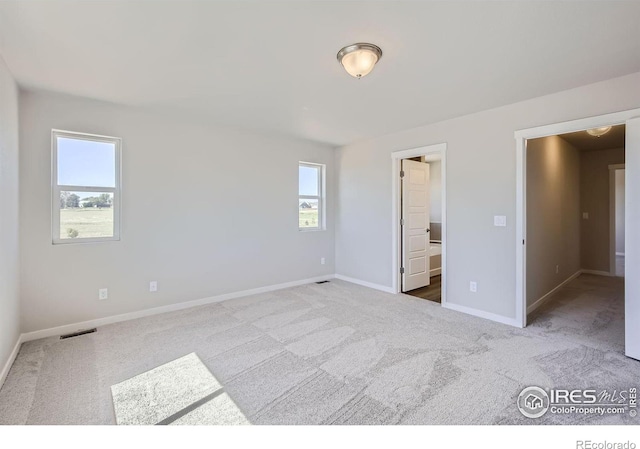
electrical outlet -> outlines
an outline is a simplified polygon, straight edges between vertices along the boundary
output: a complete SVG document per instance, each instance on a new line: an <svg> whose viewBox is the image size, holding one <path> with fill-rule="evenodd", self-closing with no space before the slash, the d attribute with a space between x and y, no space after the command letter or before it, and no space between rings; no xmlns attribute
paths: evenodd
<svg viewBox="0 0 640 449"><path fill-rule="evenodd" d="M99 293L98 298L100 300L104 300L108 299L108 289L106 288L101 288L103 289L99 289Z"/></svg>
<svg viewBox="0 0 640 449"><path fill-rule="evenodd" d="M477 292L477 282L473 281L471 281L469 287L471 292Z"/></svg>
<svg viewBox="0 0 640 449"><path fill-rule="evenodd" d="M158 286L157 281L151 281L149 284L149 291L151 292L155 292L158 290Z"/></svg>
<svg viewBox="0 0 640 449"><path fill-rule="evenodd" d="M589 213L587 212L583 212L582 217L584 220L588 220L589 218Z"/></svg>
<svg viewBox="0 0 640 449"><path fill-rule="evenodd" d="M325 259L323 256L320 260L321 265L325 265Z"/></svg>
<svg viewBox="0 0 640 449"><path fill-rule="evenodd" d="M556 265L555 272L557 275L559 272L559 265Z"/></svg>

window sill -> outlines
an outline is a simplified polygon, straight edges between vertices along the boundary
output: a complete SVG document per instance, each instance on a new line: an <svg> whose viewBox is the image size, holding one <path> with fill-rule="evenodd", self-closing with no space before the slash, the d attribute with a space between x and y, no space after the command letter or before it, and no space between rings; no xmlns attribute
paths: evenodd
<svg viewBox="0 0 640 449"><path fill-rule="evenodd" d="M324 228L299 228L299 232L307 233L308 232L319 232L326 231L326 229Z"/></svg>
<svg viewBox="0 0 640 449"><path fill-rule="evenodd" d="M106 243L113 242L119 242L121 238L117 237L112 238L92 238L61 240L53 240L52 243L54 246L58 246L82 244Z"/></svg>

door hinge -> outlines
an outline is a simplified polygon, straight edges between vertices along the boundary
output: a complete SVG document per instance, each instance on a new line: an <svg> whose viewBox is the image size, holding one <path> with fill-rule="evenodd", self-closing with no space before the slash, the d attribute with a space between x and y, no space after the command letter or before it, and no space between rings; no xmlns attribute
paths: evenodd
<svg viewBox="0 0 640 449"><path fill-rule="evenodd" d="M400 178L402 178L406 175L405 174L404 170L401 170L400 173Z"/></svg>
<svg viewBox="0 0 640 449"><path fill-rule="evenodd" d="M405 271L404 267L401 267L400 269L400 273L403 274L404 274Z"/></svg>
<svg viewBox="0 0 640 449"><path fill-rule="evenodd" d="M405 220L403 219L400 220L400 225L403 226L404 226L405 222Z"/></svg>

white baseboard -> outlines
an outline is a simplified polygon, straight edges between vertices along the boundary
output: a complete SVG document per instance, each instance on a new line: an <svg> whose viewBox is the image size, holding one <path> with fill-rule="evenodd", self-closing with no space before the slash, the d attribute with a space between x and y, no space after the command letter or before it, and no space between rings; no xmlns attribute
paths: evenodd
<svg viewBox="0 0 640 449"><path fill-rule="evenodd" d="M321 281L333 279L335 275L325 275L322 276L252 289L189 301L148 309L107 317L90 320L51 328L25 333L21 337L21 342L25 342L48 337L61 335L87 329L130 320L175 311L252 295L274 291Z"/></svg>
<svg viewBox="0 0 640 449"><path fill-rule="evenodd" d="M616 256L620 256L624 257L625 255L625 253L623 252L616 252L616 254L615 252Z"/></svg>
<svg viewBox="0 0 640 449"><path fill-rule="evenodd" d="M22 342L23 342L22 335L20 335L14 347L14 348L5 364L0 373L0 388L2 387L17 356L19 352Z"/></svg>
<svg viewBox="0 0 640 449"><path fill-rule="evenodd" d="M581 273L588 274L604 276L613 276L610 272L597 270L583 269L582 268Z"/></svg>
<svg viewBox="0 0 640 449"><path fill-rule="evenodd" d="M430 269L430 277L432 277L436 276L441 275L441 268Z"/></svg>
<svg viewBox="0 0 640 449"><path fill-rule="evenodd" d="M389 293L396 294L392 287L385 286L365 281L358 279L345 276L338 274L337 273L334 277L341 280L370 288Z"/></svg>
<svg viewBox="0 0 640 449"><path fill-rule="evenodd" d="M515 318L511 318L496 314L456 304L449 302L443 303L441 307L485 319L515 327L521 328L523 326Z"/></svg>
<svg viewBox="0 0 640 449"><path fill-rule="evenodd" d="M510 318L495 314L447 302L442 302L441 305L444 308L464 313L470 315L486 319L508 325L521 328L521 324L514 318ZM384 286L337 274L336 273L335 278L374 289L393 294L398 294L390 287Z"/></svg>
<svg viewBox="0 0 640 449"><path fill-rule="evenodd" d="M541 306L550 299L553 295L555 293L560 289L578 277L583 273L583 270L578 270L578 271L547 293L534 302L534 303L527 307L527 314L532 312Z"/></svg>

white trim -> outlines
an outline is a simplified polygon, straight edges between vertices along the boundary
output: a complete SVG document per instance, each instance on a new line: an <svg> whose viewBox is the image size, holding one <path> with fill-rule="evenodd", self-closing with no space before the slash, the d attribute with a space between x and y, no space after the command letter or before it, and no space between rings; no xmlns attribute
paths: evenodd
<svg viewBox="0 0 640 449"><path fill-rule="evenodd" d="M515 297L516 305L516 321L520 322L522 327L526 326L526 244L526 196L526 140L584 130L598 127L619 125L634 117L640 116L640 108L552 124L515 131L514 135L516 142L516 159L517 163L516 170L516 293Z"/></svg>
<svg viewBox="0 0 640 449"><path fill-rule="evenodd" d="M556 292L581 275L583 272L582 270L578 270L578 271L547 293L540 298L531 305L527 307L527 314L529 314L541 306L549 300Z"/></svg>
<svg viewBox="0 0 640 449"><path fill-rule="evenodd" d="M625 170L625 164L612 164L608 166L609 172L609 269L611 276L616 276L616 255L619 255L615 250L617 245L616 244L617 237L616 218L616 170Z"/></svg>
<svg viewBox="0 0 640 449"><path fill-rule="evenodd" d="M640 280L637 275L640 270L640 241L637 230L640 222L640 115L627 121L625 131L625 162L626 166L625 187L625 276L624 281L625 289L625 355L634 359L640 360Z"/></svg>
<svg viewBox="0 0 640 449"><path fill-rule="evenodd" d="M446 280L447 270L447 218L446 207L447 203L446 196L446 159L447 143L440 143L416 148L397 151L391 153L392 165L391 163L392 177L392 209L391 213L392 227L392 252L391 256L392 264L392 293L400 293L401 289L400 276L400 270L401 250L399 224L401 215L400 208L400 179L399 175L401 160L408 158L436 154L440 154L441 168L442 223L441 237L442 243L441 266L441 305L444 306L447 301L447 284Z"/></svg>
<svg viewBox="0 0 640 449"><path fill-rule="evenodd" d="M581 131L594 128L608 126L614 126L623 124L629 119L640 115L640 108L617 112L557 123L551 124L525 129L515 131L515 138L524 140Z"/></svg>
<svg viewBox="0 0 640 449"><path fill-rule="evenodd" d="M519 326L523 328L527 326L526 299L526 247L525 243L526 231L526 157L527 140L522 139L517 139L516 145L517 149L516 162L516 177L518 181L516 185L516 290L515 319L519 322Z"/></svg>
<svg viewBox="0 0 640 449"><path fill-rule="evenodd" d="M353 278L338 274L335 274L334 278L341 280L373 289L393 294L396 293L392 287L390 287L361 280L359 279Z"/></svg>
<svg viewBox="0 0 640 449"><path fill-rule="evenodd" d="M517 319L513 318L505 317L504 316L464 306L452 303L443 303L442 306L444 308L463 313L477 317L490 320L496 322L515 327L521 327L520 323Z"/></svg>
<svg viewBox="0 0 640 449"><path fill-rule="evenodd" d="M21 345L23 341L23 337L24 336L20 335L15 345L13 350L9 356L0 374L0 389L3 385L16 358L19 352Z"/></svg>
<svg viewBox="0 0 640 449"><path fill-rule="evenodd" d="M161 314L228 300L308 284L331 279L335 277L334 275L325 275L311 278L235 292L184 302L107 317L91 320L45 329L22 334L21 341L23 342L60 335L90 328Z"/></svg>
<svg viewBox="0 0 640 449"><path fill-rule="evenodd" d="M420 147L396 151L391 153L391 158L396 160L422 156L425 156L429 154L437 153L441 152L442 153L446 152L447 147L447 143L437 143L439 144L434 144Z"/></svg>
<svg viewBox="0 0 640 449"><path fill-rule="evenodd" d="M582 268L581 273L586 274L596 275L603 276L611 277L614 276L610 272L606 271L596 270L587 269L583 269Z"/></svg>
<svg viewBox="0 0 640 449"><path fill-rule="evenodd" d="M430 277L432 277L436 276L441 275L442 270L440 269L442 268L435 268L430 270Z"/></svg>

